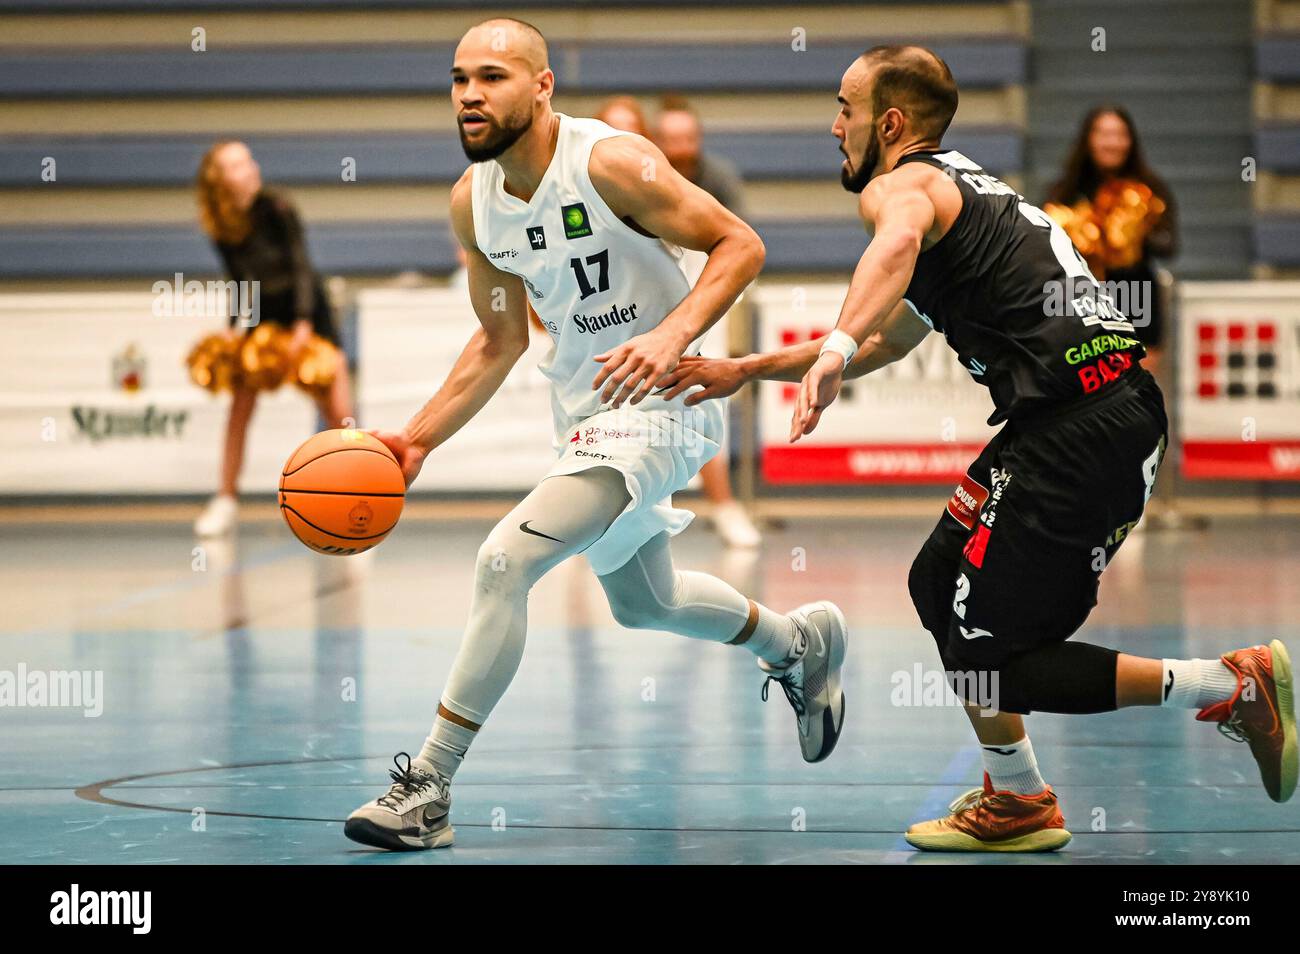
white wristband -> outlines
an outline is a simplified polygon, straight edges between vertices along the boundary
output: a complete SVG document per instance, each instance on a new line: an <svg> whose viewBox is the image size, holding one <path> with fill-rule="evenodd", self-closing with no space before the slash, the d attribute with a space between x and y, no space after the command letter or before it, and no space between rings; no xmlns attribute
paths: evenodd
<svg viewBox="0 0 1300 954"><path fill-rule="evenodd" d="M829 335L820 350L819 356L829 351L842 356L846 368L856 353L858 345L851 335L839 329L834 329Z"/></svg>

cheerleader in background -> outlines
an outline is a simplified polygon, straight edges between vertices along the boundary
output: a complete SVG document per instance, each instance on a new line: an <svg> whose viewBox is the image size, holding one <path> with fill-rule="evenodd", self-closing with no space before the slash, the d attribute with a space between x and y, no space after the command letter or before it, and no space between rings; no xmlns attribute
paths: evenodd
<svg viewBox="0 0 1300 954"><path fill-rule="evenodd" d="M1164 182L1147 164L1132 117L1122 107L1109 105L1092 108L1085 116L1061 178L1051 189L1043 209L1063 226L1099 281L1121 283L1127 290L1127 302L1121 296L1115 303L1130 317L1148 353L1144 366L1156 371L1164 336L1165 315L1156 280L1153 258L1171 258L1177 254L1178 240L1173 196Z"/></svg>
<svg viewBox="0 0 1300 954"><path fill-rule="evenodd" d="M321 281L308 260L303 230L295 209L285 196L264 188L259 167L244 143L226 140L211 147L201 161L196 182L200 221L234 282L258 282L257 310L252 327L243 332L235 327L237 316L232 315L228 332L201 341L188 358L194 382L212 391L232 391L218 491L196 521L195 530L199 536L217 536L232 530L237 518L237 482L242 467L247 431L259 390L273 390L288 380L310 394L330 428L354 426L351 387L334 317Z"/></svg>

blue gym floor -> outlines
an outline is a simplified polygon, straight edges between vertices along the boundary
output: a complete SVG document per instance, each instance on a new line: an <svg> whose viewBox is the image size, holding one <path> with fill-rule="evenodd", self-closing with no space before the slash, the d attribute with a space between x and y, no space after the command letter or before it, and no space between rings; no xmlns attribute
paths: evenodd
<svg viewBox="0 0 1300 954"><path fill-rule="evenodd" d="M933 520L793 520L768 533L763 551L749 557L727 554L700 521L675 542L679 566L713 571L778 609L819 597L837 600L850 620L846 733L829 761L809 767L800 759L791 712L778 691L764 705L753 660L745 651L616 626L584 561L563 564L532 592L528 648L519 675L472 750L453 787L454 849L389 855L344 840L341 819L384 790L393 754L419 751L466 617L474 552L491 523L408 520L368 558L334 558L311 555L277 522L254 522L199 554L184 522L82 523L73 519L34 525L9 517L0 556L5 612L0 628L0 669L102 671L103 713L93 719L72 708L0 708L0 857L7 863L724 863L835 862L913 864L1288 863L1300 856L1300 799L1282 807L1267 800L1248 752L1183 711L1139 710L1085 717L1036 715L1027 720L1043 772L1058 791L1074 842L1057 855L979 856L916 854L899 836L910 822L942 813L951 799L980 780L979 755L960 709L896 704L906 678L939 665L933 643L916 622L906 592L906 569ZM1300 655L1300 524L1295 518L1219 519L1205 532L1147 532L1131 538L1103 579L1101 603L1081 637L1148 656L1205 656L1279 636Z"/></svg>

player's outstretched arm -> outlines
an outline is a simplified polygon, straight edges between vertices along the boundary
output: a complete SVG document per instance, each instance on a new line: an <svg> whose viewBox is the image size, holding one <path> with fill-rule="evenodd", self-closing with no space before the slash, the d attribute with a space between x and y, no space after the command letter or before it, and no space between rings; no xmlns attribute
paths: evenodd
<svg viewBox="0 0 1300 954"><path fill-rule="evenodd" d="M814 431L823 412L838 396L847 362L893 315L908 287L926 236L936 224L936 207L924 182L928 169L917 174L909 171L895 172L874 181L863 193L859 209L868 228L874 224L875 235L857 265L836 328L827 339L836 349L822 352L802 380L791 423L790 442Z"/></svg>
<svg viewBox="0 0 1300 954"><path fill-rule="evenodd" d="M451 206L453 230L467 253L468 281L471 301L480 324L437 392L400 432L371 431L392 450L402 465L408 488L417 475L425 457L467 423L490 399L530 344L525 292L521 279L496 269L475 244L470 193L470 176L467 172L453 189Z"/></svg>
<svg viewBox="0 0 1300 954"><path fill-rule="evenodd" d="M692 290L653 331L635 337L595 359L604 364L593 382L593 389L603 389L602 400L640 402L677 363L685 349L729 309L762 268L765 252L758 234L711 196L676 172L658 148L641 136L625 135L599 141L593 149L588 171L593 185L614 213L640 230L686 248L708 252L708 262Z"/></svg>
<svg viewBox="0 0 1300 954"><path fill-rule="evenodd" d="M685 403L690 406L707 400L729 396L750 380L800 381L817 359L822 344L827 339L823 337L767 353L757 353L738 358L712 359L694 356L683 357L676 368L662 379L665 399L670 399L691 388L698 386L703 388L687 396ZM868 337L845 370L843 377L849 379L860 377L893 363L912 351L931 330L904 302L900 302L879 329Z"/></svg>

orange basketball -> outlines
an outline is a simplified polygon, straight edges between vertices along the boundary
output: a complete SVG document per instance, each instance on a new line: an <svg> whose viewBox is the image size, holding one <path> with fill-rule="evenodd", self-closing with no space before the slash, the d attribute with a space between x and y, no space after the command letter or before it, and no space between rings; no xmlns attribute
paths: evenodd
<svg viewBox="0 0 1300 954"><path fill-rule="evenodd" d="M301 445L286 462L279 486L279 503L282 516L295 536L314 551L334 555L351 555L366 551L381 542L397 523L404 505L405 483L401 468L392 452L379 439L356 429L332 429L316 434Z"/></svg>

